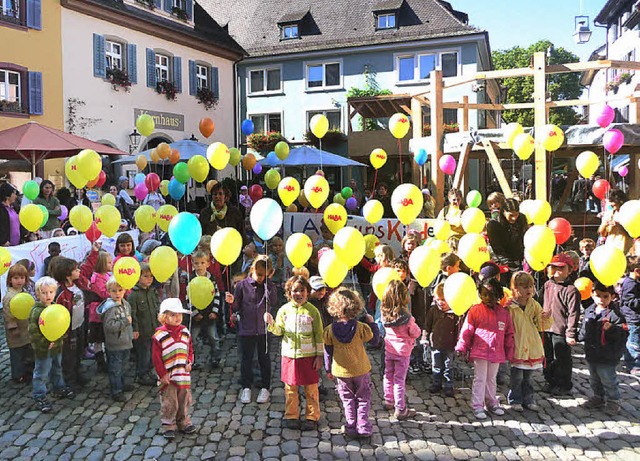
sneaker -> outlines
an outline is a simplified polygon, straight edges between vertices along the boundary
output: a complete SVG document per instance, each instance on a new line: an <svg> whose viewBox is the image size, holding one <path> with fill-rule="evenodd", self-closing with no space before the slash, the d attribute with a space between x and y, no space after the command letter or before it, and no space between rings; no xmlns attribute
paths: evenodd
<svg viewBox="0 0 640 461"><path fill-rule="evenodd" d="M195 371L200 369L201 367L202 366L198 363L193 363L192 366L192 371Z"/></svg>
<svg viewBox="0 0 640 461"><path fill-rule="evenodd" d="M76 393L69 387L67 386L57 390L52 391L52 395L58 398L65 398L70 399L74 397Z"/></svg>
<svg viewBox="0 0 640 461"><path fill-rule="evenodd" d="M582 408L589 409L596 409L603 408L605 405L604 399L598 396L593 396L590 398L582 404L580 405Z"/></svg>
<svg viewBox="0 0 640 461"><path fill-rule="evenodd" d="M126 402L127 400L123 392L119 392L121 393L114 394L112 397L112 399L116 402Z"/></svg>
<svg viewBox="0 0 640 461"><path fill-rule="evenodd" d="M604 408L605 413L609 415L617 415L620 411L620 406L618 402L613 400L608 400L605 405Z"/></svg>
<svg viewBox="0 0 640 461"><path fill-rule="evenodd" d="M394 410L395 406L395 405L393 402L385 401L383 405L383 408L386 410Z"/></svg>
<svg viewBox="0 0 640 461"><path fill-rule="evenodd" d="M505 413L504 409L502 407L498 406L487 409L491 413L498 416L503 416Z"/></svg>
<svg viewBox="0 0 640 461"><path fill-rule="evenodd" d="M475 419L483 420L487 418L487 416L484 410L480 409L478 410L474 410L474 416L477 418Z"/></svg>
<svg viewBox="0 0 640 461"><path fill-rule="evenodd" d="M191 424L182 429L181 432L185 434L191 434L195 433L197 429L195 425Z"/></svg>
<svg viewBox="0 0 640 461"><path fill-rule="evenodd" d="M220 360L215 359L210 361L210 366L212 369L216 369L220 367Z"/></svg>
<svg viewBox="0 0 640 461"><path fill-rule="evenodd" d="M322 385L320 385L319 388L319 393L321 396L325 396L328 395L328 389Z"/></svg>
<svg viewBox="0 0 640 461"><path fill-rule="evenodd" d="M143 376L136 378L136 382L141 385L148 386L156 386L157 384L157 379L156 379L149 375L143 375Z"/></svg>
<svg viewBox="0 0 640 461"><path fill-rule="evenodd" d="M454 397L455 395L455 391L453 387L445 387L444 391L444 395L447 397Z"/></svg>
<svg viewBox="0 0 640 461"><path fill-rule="evenodd" d="M422 363L419 365L421 370L424 374L432 374L432 366L427 363Z"/></svg>
<svg viewBox="0 0 640 461"><path fill-rule="evenodd" d="M405 407L404 411L400 411L396 410L395 413L395 417L399 420L405 420L415 416L417 412L413 409L408 407Z"/></svg>
<svg viewBox="0 0 640 461"><path fill-rule="evenodd" d="M123 387L123 391L126 392L130 392L134 390L136 388L131 384L124 384Z"/></svg>
<svg viewBox="0 0 640 461"><path fill-rule="evenodd" d="M417 364L412 364L409 369L409 373L415 375L422 373L422 371L421 367Z"/></svg>
<svg viewBox="0 0 640 461"><path fill-rule="evenodd" d="M266 403L269 401L270 397L270 393L266 388L262 388L259 393L258 398L257 396L256 402L260 404Z"/></svg>
<svg viewBox="0 0 640 461"><path fill-rule="evenodd" d="M556 387L549 383L545 383L545 385L541 388L541 392L549 394L554 394Z"/></svg>
<svg viewBox="0 0 640 461"><path fill-rule="evenodd" d="M640 377L640 368L636 367L635 367L630 370L629 374Z"/></svg>
<svg viewBox="0 0 640 461"><path fill-rule="evenodd" d="M532 411L539 411L540 409L539 405L538 405L534 403L530 403L532 404L527 404L523 405L525 409Z"/></svg>
<svg viewBox="0 0 640 461"><path fill-rule="evenodd" d="M162 435L166 439L171 440L175 438L175 431L173 430L165 430Z"/></svg>
<svg viewBox="0 0 640 461"><path fill-rule="evenodd" d="M551 391L552 395L557 396L571 396L572 394L572 390L570 389L556 388Z"/></svg>
<svg viewBox="0 0 640 461"><path fill-rule="evenodd" d="M429 387L428 391L431 393L439 393L441 390L441 386L437 384L433 384Z"/></svg>
<svg viewBox="0 0 640 461"><path fill-rule="evenodd" d="M519 412L522 412L524 408L523 409L523 405L518 403L515 403L511 405L511 410Z"/></svg>
<svg viewBox="0 0 640 461"><path fill-rule="evenodd" d="M287 429L290 429L295 430L300 429L300 421L297 419L285 419L284 424Z"/></svg>
<svg viewBox="0 0 640 461"><path fill-rule="evenodd" d="M41 399L36 399L35 404L37 409L43 413L48 413L52 410L52 406L50 402L45 398L39 398Z"/></svg>
<svg viewBox="0 0 640 461"><path fill-rule="evenodd" d="M309 420L307 419L302 422L300 428L301 431L312 431L317 429L317 421Z"/></svg>
<svg viewBox="0 0 640 461"><path fill-rule="evenodd" d="M240 399L241 403L246 404L250 403L251 401L251 389L249 388L244 388L241 392Z"/></svg>

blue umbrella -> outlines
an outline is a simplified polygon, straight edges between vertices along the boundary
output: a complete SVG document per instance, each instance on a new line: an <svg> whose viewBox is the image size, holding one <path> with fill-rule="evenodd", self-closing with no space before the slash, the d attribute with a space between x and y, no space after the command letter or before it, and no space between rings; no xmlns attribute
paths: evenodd
<svg viewBox="0 0 640 461"><path fill-rule="evenodd" d="M290 150L289 156L283 161L279 161L278 166L282 165L287 166L319 166L321 165L329 167L366 167L366 165L348 158L309 146L302 146ZM264 166L271 166L268 157L258 162Z"/></svg>
<svg viewBox="0 0 640 461"><path fill-rule="evenodd" d="M208 145L196 141L188 140L181 140L168 144L173 149L177 149L180 153L180 161L187 161L195 155L201 155L205 157ZM150 157L151 149L148 149L132 156L127 156L111 163L128 163L135 162L136 157L139 155L143 155L150 161Z"/></svg>

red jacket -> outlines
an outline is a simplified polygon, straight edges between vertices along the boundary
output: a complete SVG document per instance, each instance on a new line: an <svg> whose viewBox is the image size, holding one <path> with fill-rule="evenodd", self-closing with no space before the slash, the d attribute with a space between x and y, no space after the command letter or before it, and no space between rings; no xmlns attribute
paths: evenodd
<svg viewBox="0 0 640 461"><path fill-rule="evenodd" d="M180 292L179 296L182 301L186 301L186 290L189 279L189 276L193 271L191 256L187 256L180 259L178 264L179 274L179 282ZM219 263L212 258L208 271L213 277L220 292L223 293L226 291L226 284L225 284L221 274L221 267ZM223 295L222 299L224 299Z"/></svg>
<svg viewBox="0 0 640 461"><path fill-rule="evenodd" d="M80 267L80 277L74 282L76 286L82 290L90 291L90 279L93 273L93 269L97 261L98 255L98 251L92 251L89 254L84 263ZM67 308L70 314L72 313L73 303L73 293L66 285L63 281L57 281L60 282L59 293L55 302Z"/></svg>

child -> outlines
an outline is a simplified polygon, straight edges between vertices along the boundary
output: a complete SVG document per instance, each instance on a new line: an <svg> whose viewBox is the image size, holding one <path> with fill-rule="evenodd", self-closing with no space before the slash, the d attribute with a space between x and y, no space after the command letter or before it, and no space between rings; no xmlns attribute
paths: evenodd
<svg viewBox="0 0 640 461"><path fill-rule="evenodd" d="M395 417L399 420L408 419L416 414L415 410L406 406L405 397L405 382L409 364L411 352L416 338L420 336L421 331L409 311L409 304L410 300L407 288L401 281L392 280L385 290L381 304L381 316L385 330L385 367L383 383L384 389L385 408L390 409L395 408Z"/></svg>
<svg viewBox="0 0 640 461"><path fill-rule="evenodd" d="M7 291L2 301L3 305L3 315L7 346L9 349L11 368L11 376L13 381L17 383L30 383L33 370L33 352L30 341L28 329L29 319L19 320L13 316L10 308L10 304L13 297L20 293L26 293L24 288L27 281L29 279L27 270L21 265L16 264L10 267L7 276Z"/></svg>
<svg viewBox="0 0 640 461"><path fill-rule="evenodd" d="M46 398L47 390L47 379L51 382L54 396L62 398L73 398L75 394L72 389L66 386L63 378L61 358L63 338L52 342L45 338L40 329L39 323L40 315L44 309L53 303L58 285L53 278L45 276L39 279L36 285L36 289L38 300L32 308L29 319L28 331L34 352L35 360L33 375L33 396L37 409L44 413L51 412L52 406Z"/></svg>
<svg viewBox="0 0 640 461"><path fill-rule="evenodd" d="M278 300L276 306L279 306L287 302L284 295L285 269L284 264L285 256L283 240L280 237L276 236L269 241L268 250L269 248L269 254L274 270L273 275L270 280L276 285L278 294Z"/></svg>
<svg viewBox="0 0 640 461"><path fill-rule="evenodd" d="M112 275L113 259L112 255L105 251L100 251L94 269L94 273L91 275L90 286L92 293L95 294L96 299L88 304L87 308L89 325L89 335L88 342L93 345L95 353L95 358L98 372L107 373L107 367L103 348L104 338L104 331L101 318L97 313L98 306L105 300L109 298L106 286L107 282Z"/></svg>
<svg viewBox="0 0 640 461"><path fill-rule="evenodd" d="M147 196L143 199L143 205L150 205L156 211L162 206L166 203L164 199L160 193L158 189L154 191L149 191Z"/></svg>
<svg viewBox="0 0 640 461"><path fill-rule="evenodd" d="M622 280L620 291L620 311L624 315L628 328L629 335L624 356L625 363L629 372L633 375L640 376L640 256L627 256L627 269L628 273Z"/></svg>
<svg viewBox="0 0 640 461"><path fill-rule="evenodd" d="M326 298L327 291L327 287L322 277L318 276L309 277L309 283L311 287L311 292L309 296L309 302L315 306L318 310L320 312L323 324L323 329L330 325L333 321L333 316L329 313L326 305L327 297Z"/></svg>
<svg viewBox="0 0 640 461"><path fill-rule="evenodd" d="M616 372L616 367L625 346L627 332L623 329L625 320L612 302L614 291L613 287L607 287L597 281L592 294L593 304L586 310L579 336L579 340L584 341L586 360L589 368L590 384L594 395L581 406L587 409L603 408L608 415L616 415L620 410L620 394Z"/></svg>
<svg viewBox="0 0 640 461"><path fill-rule="evenodd" d="M56 258L52 264L51 275L58 282L59 287L56 299L56 303L66 307L71 317L71 323L66 335L63 345L62 358L62 365L66 383L78 386L84 386L90 382L90 378L83 373L81 363L84 354L85 344L85 303L83 290L90 291L90 279L102 244L94 241L91 251L80 268L75 260L62 256Z"/></svg>
<svg viewBox="0 0 640 461"><path fill-rule="evenodd" d="M132 257L138 260L138 261L142 261L142 255L138 253L135 249L134 241L130 234L125 232L118 235L115 246L114 253L114 258L113 263L115 264L121 257L128 256Z"/></svg>
<svg viewBox="0 0 640 461"><path fill-rule="evenodd" d="M366 318L367 324L355 320L363 310L364 303L360 295L355 291L342 287L336 290L329 299L328 311L337 320L324 329L323 336L325 352L325 365L329 378L336 380L336 387L343 405L346 423L344 429L345 435L349 437L369 437L372 433L372 426L368 419L371 400L371 384L370 375L371 365L365 350L364 344L368 342L377 342L379 338L378 328L369 314Z"/></svg>
<svg viewBox="0 0 640 461"><path fill-rule="evenodd" d="M125 392L133 389L132 385L126 385L124 376L125 368L129 360L129 355L133 345L133 337L131 307L128 302L124 299L125 289L119 285L115 278L111 276L106 285L109 298L98 307L97 311L103 321L108 370L112 399L117 402L126 402Z"/></svg>
<svg viewBox="0 0 640 461"><path fill-rule="evenodd" d="M441 271L436 277L432 284L433 287L445 282L447 278L455 273L458 273L460 270L461 259L455 253L452 252L441 255L440 267Z"/></svg>
<svg viewBox="0 0 640 461"><path fill-rule="evenodd" d="M440 283L434 290L434 306L427 315L423 335L431 349L433 372L432 384L428 391L432 393L439 393L442 387L442 382L444 377L444 396L451 397L455 396L453 377L453 368L456 340L459 332L460 318L450 308L444 297L444 283Z"/></svg>
<svg viewBox="0 0 640 461"><path fill-rule="evenodd" d="M28 259L23 259L16 262L16 264L21 265L27 269L28 275L25 285L24 289L36 299L37 297L35 290L35 285L34 278L36 275L36 267L34 262ZM51 261L55 260L53 257Z"/></svg>
<svg viewBox="0 0 640 461"><path fill-rule="evenodd" d="M241 272L247 273L258 253L255 243L249 242L243 249L243 254L242 261Z"/></svg>
<svg viewBox="0 0 640 461"><path fill-rule="evenodd" d="M273 272L273 267L270 259L265 256L258 256L254 261L249 271L249 276L237 284L232 296L230 292L226 296L227 302L232 303L233 316L238 322L238 346L241 359L241 375L240 382L242 389L240 397L241 402L246 404L251 402L251 388L253 381L253 367L254 353L257 353L261 376L260 391L256 401L260 403L267 403L270 397L271 369L271 364L267 348L267 339L265 321L265 313L276 306L277 298L277 291L275 285L268 278Z"/></svg>
<svg viewBox="0 0 640 461"><path fill-rule="evenodd" d="M591 254L595 248L595 240L588 238L584 238L579 243L579 250L582 255L580 258L579 265L578 273L581 274L585 271L589 269L590 257Z"/></svg>
<svg viewBox="0 0 640 461"><path fill-rule="evenodd" d="M133 288L127 299L131 307L134 351L136 355L136 377L135 381L143 385L155 386L157 381L155 374L152 374L151 349L152 337L159 324L157 319L159 306L157 291L152 288L153 277L148 263L141 263L140 268L140 277L138 283Z"/></svg>
<svg viewBox="0 0 640 461"><path fill-rule="evenodd" d="M525 408L536 412L539 408L533 400L533 390L531 378L534 371L542 369L544 360L544 352L541 335L552 323L548 312L544 312L541 306L533 297L535 291L533 277L526 272L520 271L513 274L511 281L511 288L513 297L508 308L513 322L515 339L514 356L511 362L511 370L510 389L508 395L508 402L514 411L521 411Z"/></svg>
<svg viewBox="0 0 640 461"><path fill-rule="evenodd" d="M322 322L319 312L312 304L307 301L311 288L307 280L300 276L296 276L289 279L285 286L285 292L290 302L281 307L278 312L275 321L269 311L264 314L265 322L269 325L268 330L278 336L283 336L281 351L281 378L285 385L285 424L287 428L308 431L316 429L320 415L318 381L319 377L318 371L322 364L323 351L322 334ZM304 386L306 403L305 420L300 426L299 411L298 386Z"/></svg>
<svg viewBox="0 0 640 461"><path fill-rule="evenodd" d="M192 256L193 272L191 278L198 276L207 277L213 283L214 294L212 302L202 310L194 311L194 315L191 325L191 331L194 338L198 338L202 329L207 337L210 346L210 354L209 361L211 368L218 368L220 361L220 338L217 328L217 321L218 317L221 313L221 293L218 287L215 279L207 270L210 265L209 253L197 249Z"/></svg>
<svg viewBox="0 0 640 461"><path fill-rule="evenodd" d="M466 356L474 361L474 379L472 387L472 409L476 418L481 420L487 418L484 408L485 404L489 412L499 416L504 415L504 409L500 407L496 392L496 380L499 364L507 360L512 360L514 349L514 338L513 325L509 311L499 305L499 301L503 296L503 288L497 280L489 279L479 283L478 288L481 303L471 307L464 322L455 350L458 354Z"/></svg>
<svg viewBox="0 0 640 461"><path fill-rule="evenodd" d="M152 358L155 370L159 378L160 387L161 419L164 437L170 440L174 438L176 427L187 435L195 432L196 428L191 422L189 415L189 407L192 400L190 388L191 378L190 374L194 357L190 331L182 323L182 314L191 314L189 310L184 309L180 300L176 298L168 298L161 303L158 318L161 326L156 329L152 341Z"/></svg>
<svg viewBox="0 0 640 461"><path fill-rule="evenodd" d="M568 395L572 388L572 364L571 347L576 344L581 298L578 289L567 280L572 270L572 260L567 254L558 254L553 257L547 269L548 281L544 284L543 309L554 320L551 326L545 333L543 341L546 361L544 376L547 384L542 391L556 395Z"/></svg>
<svg viewBox="0 0 640 461"><path fill-rule="evenodd" d="M49 275L48 270L49 264L52 258L56 256L59 256L61 251L61 247L59 242L51 242L48 246L48 250L49 256L43 260L43 275Z"/></svg>

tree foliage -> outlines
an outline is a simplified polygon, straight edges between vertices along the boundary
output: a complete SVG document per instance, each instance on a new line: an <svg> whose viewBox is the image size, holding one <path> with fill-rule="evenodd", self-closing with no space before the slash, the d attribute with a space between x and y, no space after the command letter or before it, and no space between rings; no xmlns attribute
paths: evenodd
<svg viewBox="0 0 640 461"><path fill-rule="evenodd" d="M549 40L542 40L531 45L526 49L518 46L505 50L497 50L492 53L494 68L498 70L527 67L532 65L533 53L538 52L546 52L551 46L551 52L547 64L561 64L579 61L579 57L562 47L556 48ZM547 97L554 101L580 98L582 88L579 82L580 77L578 73L547 74ZM518 103L533 102L534 84L534 77L514 77L501 79L500 84L507 90L506 103ZM579 116L571 107L550 108L549 122L558 125L569 125L577 123ZM507 123L518 122L524 126L534 126L534 113L533 109L503 111L502 116Z"/></svg>

